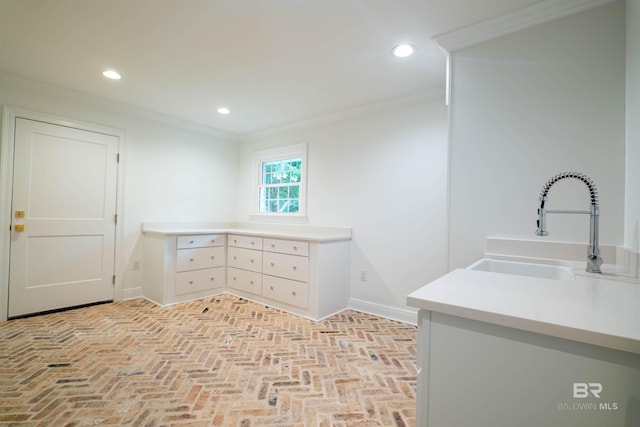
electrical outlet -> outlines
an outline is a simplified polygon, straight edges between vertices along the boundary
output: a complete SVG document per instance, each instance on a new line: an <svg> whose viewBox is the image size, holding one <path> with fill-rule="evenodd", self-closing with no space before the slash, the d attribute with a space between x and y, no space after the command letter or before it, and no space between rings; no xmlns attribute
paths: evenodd
<svg viewBox="0 0 640 427"><path fill-rule="evenodd" d="M141 269L141 264L139 260L134 260L132 264L132 270L136 271Z"/></svg>
<svg viewBox="0 0 640 427"><path fill-rule="evenodd" d="M367 281L368 275L366 270L361 270L360 273L360 281L365 282Z"/></svg>

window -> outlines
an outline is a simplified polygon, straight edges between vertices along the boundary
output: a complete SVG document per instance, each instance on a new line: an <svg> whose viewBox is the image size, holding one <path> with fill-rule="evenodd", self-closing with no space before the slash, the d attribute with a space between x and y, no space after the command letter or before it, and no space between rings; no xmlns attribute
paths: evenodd
<svg viewBox="0 0 640 427"><path fill-rule="evenodd" d="M294 158L262 162L262 167L259 204L261 213L299 213L299 208L300 180L302 159L298 157Z"/></svg>
<svg viewBox="0 0 640 427"><path fill-rule="evenodd" d="M305 204L306 182L305 176L306 162L306 143L298 145L256 152L258 181L257 192L257 214L261 216L303 218L305 217Z"/></svg>

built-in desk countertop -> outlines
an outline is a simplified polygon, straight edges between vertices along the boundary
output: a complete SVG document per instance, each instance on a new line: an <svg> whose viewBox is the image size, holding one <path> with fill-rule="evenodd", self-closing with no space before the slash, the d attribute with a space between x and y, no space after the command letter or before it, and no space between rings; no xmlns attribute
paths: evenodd
<svg viewBox="0 0 640 427"><path fill-rule="evenodd" d="M351 229L347 228L314 227L310 226L294 226L286 228L278 227L267 228L263 227L237 226L195 226L187 224L169 224L143 223L143 232L146 234L152 234L168 236L187 235L218 234L224 234L247 235L270 238L299 240L313 242L329 242L346 241L351 240Z"/></svg>

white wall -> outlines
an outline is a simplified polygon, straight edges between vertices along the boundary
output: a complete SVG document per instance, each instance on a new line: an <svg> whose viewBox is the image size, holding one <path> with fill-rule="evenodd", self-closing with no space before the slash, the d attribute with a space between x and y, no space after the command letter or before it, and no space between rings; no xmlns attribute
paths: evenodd
<svg viewBox="0 0 640 427"><path fill-rule="evenodd" d="M351 297L361 310L392 309L387 315L394 316L393 309L406 310L406 295L446 272L447 111L443 98L361 117L353 118L265 137L255 137L242 143L239 166L240 176L238 191L238 220L247 221L253 207L252 153L259 149L308 142L308 202L307 213L310 225L351 227L353 231L351 281ZM360 282L360 270L367 270L368 281Z"/></svg>
<svg viewBox="0 0 640 427"><path fill-rule="evenodd" d="M0 75L0 105L6 104L86 122L122 129L126 132L122 169L124 184L123 211L124 247L125 272L115 272L124 279L124 296L135 296L136 288L141 287L141 272L132 270L134 260L142 260L141 221L210 221L214 219L222 221L232 221L235 213L235 182L238 144L233 142L131 114L134 109L57 87L8 75Z"/></svg>
<svg viewBox="0 0 640 427"><path fill-rule="evenodd" d="M487 236L523 239L578 242L588 242L588 216L550 215L548 219L549 237L539 238L534 235L538 197L543 184L556 173L574 170L588 174L599 187L601 206L601 243L621 244L623 240L624 206L624 66L625 60L624 5L621 1L466 48L452 54L452 80L450 202L450 268L466 266L483 255ZM550 190L547 207L551 209L588 209L587 188L577 180L563 180Z"/></svg>
<svg viewBox="0 0 640 427"><path fill-rule="evenodd" d="M633 248L636 252L640 251L640 119L640 61L640 0L627 0L627 8L626 13L627 23L626 27L627 66L626 81L627 85L626 96L626 177L625 246Z"/></svg>

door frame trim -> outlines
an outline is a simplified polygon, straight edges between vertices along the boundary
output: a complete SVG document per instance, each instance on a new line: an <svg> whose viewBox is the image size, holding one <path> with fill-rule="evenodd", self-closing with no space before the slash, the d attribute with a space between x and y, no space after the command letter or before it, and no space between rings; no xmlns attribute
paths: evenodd
<svg viewBox="0 0 640 427"><path fill-rule="evenodd" d="M15 129L16 118L21 118L93 132L110 135L118 137L118 145L119 161L117 165L116 204L116 212L118 220L116 224L115 237L114 272L116 276L113 299L120 302L123 298L124 261L124 218L123 214L124 188L125 131L121 129L85 122L4 104L2 111L2 132L0 140L0 270L0 321L6 321L8 314L10 243L11 235L9 228L12 217L11 206L13 186L13 168Z"/></svg>

